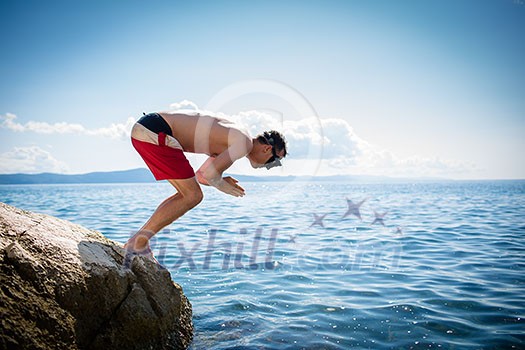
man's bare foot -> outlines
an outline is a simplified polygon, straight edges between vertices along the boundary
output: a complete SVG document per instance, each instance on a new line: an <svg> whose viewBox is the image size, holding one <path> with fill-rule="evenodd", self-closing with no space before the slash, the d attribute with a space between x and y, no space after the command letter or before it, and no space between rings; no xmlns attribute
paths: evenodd
<svg viewBox="0 0 525 350"><path fill-rule="evenodd" d="M125 249L132 252L140 255L147 254L151 251L149 244L149 239L155 234L151 231L145 230L139 230L135 235L130 238L124 246Z"/></svg>
<svg viewBox="0 0 525 350"><path fill-rule="evenodd" d="M156 263L157 265L162 266L157 260L154 256L152 251L149 245L149 240L154 234L154 232L143 230L137 232L134 236L130 238L124 246L124 249L126 249L126 260L128 261L131 256L135 255L144 256Z"/></svg>

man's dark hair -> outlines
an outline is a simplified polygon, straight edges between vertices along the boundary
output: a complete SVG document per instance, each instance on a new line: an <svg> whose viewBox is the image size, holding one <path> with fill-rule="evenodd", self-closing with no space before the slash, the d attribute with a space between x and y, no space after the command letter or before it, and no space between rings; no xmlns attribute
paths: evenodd
<svg viewBox="0 0 525 350"><path fill-rule="evenodd" d="M280 132L273 130L270 131L265 131L264 133L257 136L257 140L262 143L270 145L275 146L276 151L279 152L284 149L283 158L287 155L286 142L285 138L284 137Z"/></svg>

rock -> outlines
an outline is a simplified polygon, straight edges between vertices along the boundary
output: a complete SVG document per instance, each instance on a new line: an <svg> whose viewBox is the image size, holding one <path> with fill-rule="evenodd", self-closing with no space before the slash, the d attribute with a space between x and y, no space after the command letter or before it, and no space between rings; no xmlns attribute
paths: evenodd
<svg viewBox="0 0 525 350"><path fill-rule="evenodd" d="M106 238L98 232L92 231L75 224L49 216L24 211L0 202L0 349L185 349L191 341L193 330L191 305L183 293L181 287L173 282L169 273L145 257L135 257L128 266L124 266L125 251L121 245Z"/></svg>

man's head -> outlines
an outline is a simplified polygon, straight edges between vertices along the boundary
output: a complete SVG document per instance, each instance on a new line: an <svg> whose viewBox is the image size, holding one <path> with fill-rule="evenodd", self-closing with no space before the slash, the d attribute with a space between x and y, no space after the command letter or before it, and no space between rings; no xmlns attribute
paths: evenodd
<svg viewBox="0 0 525 350"><path fill-rule="evenodd" d="M265 167L269 169L276 166L280 166L281 164L280 160L284 158L287 154L286 146L286 142L283 135L275 130L271 130L259 135L254 139L252 151L247 156L253 168L260 168Z"/></svg>

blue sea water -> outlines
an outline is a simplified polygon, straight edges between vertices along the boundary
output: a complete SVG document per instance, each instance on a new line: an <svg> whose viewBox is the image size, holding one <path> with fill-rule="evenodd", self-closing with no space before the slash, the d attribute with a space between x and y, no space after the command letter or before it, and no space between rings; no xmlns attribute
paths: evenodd
<svg viewBox="0 0 525 350"><path fill-rule="evenodd" d="M156 256L170 271L174 280L181 285L193 306L195 334L191 349L492 349L525 348L525 181L501 181L497 182L448 182L434 183L360 184L308 182L244 183L247 194L244 198L229 197L211 188L204 188L205 201L157 235L152 244ZM166 183L150 184L0 185L0 200L24 209L50 214L100 231L108 237L122 243L147 220L157 205L175 191ZM350 213L348 200L355 204L365 200L359 209L362 220ZM376 212L384 218L375 222Z"/></svg>

